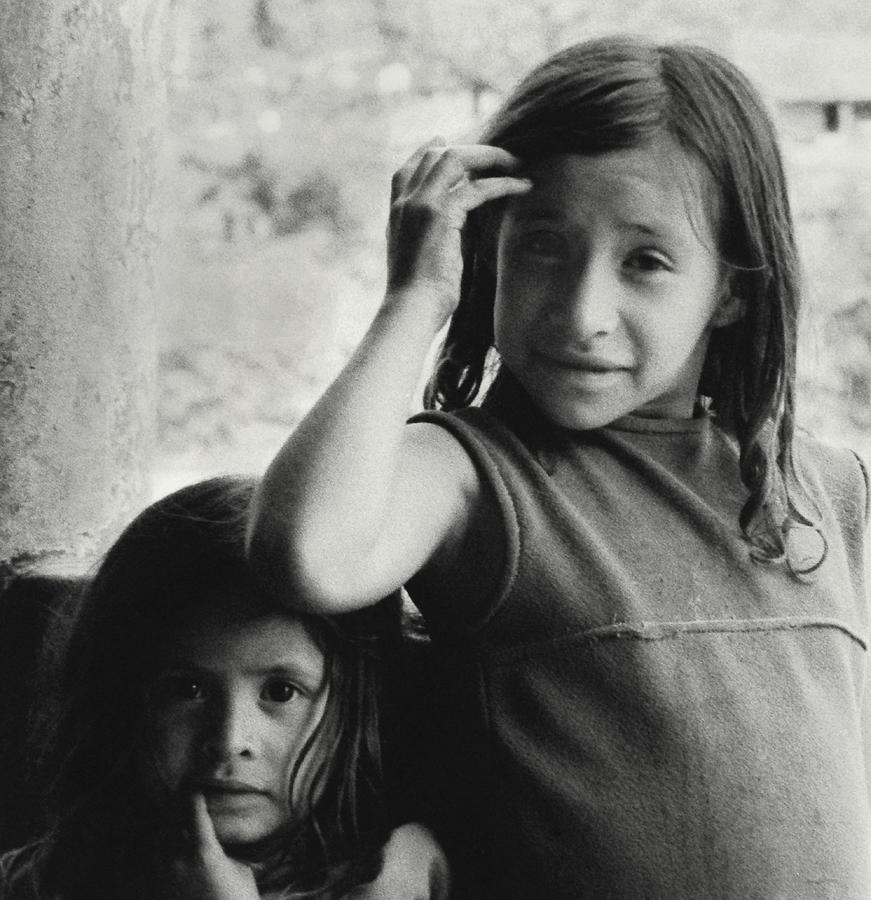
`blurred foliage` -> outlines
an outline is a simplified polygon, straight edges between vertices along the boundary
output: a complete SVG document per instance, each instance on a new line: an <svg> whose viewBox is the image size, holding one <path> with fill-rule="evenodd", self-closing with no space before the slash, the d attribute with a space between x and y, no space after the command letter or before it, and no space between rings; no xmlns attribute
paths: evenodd
<svg viewBox="0 0 871 900"><path fill-rule="evenodd" d="M788 27L807 33L846 27L871 35L871 5L865 0L726 0L714 6L697 0L513 0L179 0L176 58L171 85L171 128L167 177L166 259L162 269L160 446L155 488L159 492L194 477L229 469L260 470L347 357L379 303L383 280L383 236L391 173L417 144L436 134L467 140L508 87L545 54L594 33L622 31L701 42L729 54L743 30ZM810 300L803 338L802 409L806 423L837 439L867 444L871 417L871 272L871 207L868 142L856 147L831 142L787 149L800 235L808 267Z"/></svg>
<svg viewBox="0 0 871 900"><path fill-rule="evenodd" d="M218 205L223 237L228 243L236 240L239 227L253 234L263 230L258 226L261 221L267 223L269 233L273 236L287 235L315 226L325 226L339 232L346 226L345 209L340 187L333 178L319 171L304 175L291 184L286 184L280 170L266 162L257 153L247 153L239 163L231 165L212 164L193 155L185 156L181 161L182 165L212 177L199 196L199 207Z"/></svg>

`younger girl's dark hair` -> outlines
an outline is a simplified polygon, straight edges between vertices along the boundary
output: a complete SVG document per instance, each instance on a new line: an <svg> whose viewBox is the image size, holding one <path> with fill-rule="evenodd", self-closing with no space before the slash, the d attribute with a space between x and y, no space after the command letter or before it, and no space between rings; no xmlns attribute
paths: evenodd
<svg viewBox="0 0 871 900"><path fill-rule="evenodd" d="M52 827L42 851L44 888L71 900L106 896L147 897L151 863L174 825L174 812L142 787L142 757L147 745L145 719L146 695L165 639L213 608L215 591L239 588L242 598L251 598L251 619L280 609L260 591L246 564L245 519L255 480L225 476L186 487L151 505L129 525L107 554L74 613L61 650L61 677L46 769L56 773L48 795ZM295 816L287 829L246 852L257 873L258 887L287 897L340 896L377 875L382 846L389 831L383 800L379 723L382 671L399 636L399 597L349 615L326 617L296 613L324 651L329 690L322 720L296 763L294 776L307 756L313 772L292 789Z"/></svg>
<svg viewBox="0 0 871 900"><path fill-rule="evenodd" d="M735 66L711 50L689 45L658 45L629 37L596 39L567 48L547 60L523 79L481 136L482 143L503 147L526 162L561 153L594 155L641 146L665 132L708 171L718 196L708 203L731 295L739 300L745 313L737 322L713 331L699 388L722 424L736 435L740 448L740 475L750 494L740 514L740 526L755 558L771 562L784 559L786 529L792 524L812 525L796 503L801 487L793 462L796 330L800 298L799 268L785 178L774 126L756 90ZM500 210L492 205L470 215L463 236L464 266L460 298L425 395L426 408L454 409L474 403L482 391L488 354L493 344L493 312L496 283L493 260L494 230Z"/></svg>

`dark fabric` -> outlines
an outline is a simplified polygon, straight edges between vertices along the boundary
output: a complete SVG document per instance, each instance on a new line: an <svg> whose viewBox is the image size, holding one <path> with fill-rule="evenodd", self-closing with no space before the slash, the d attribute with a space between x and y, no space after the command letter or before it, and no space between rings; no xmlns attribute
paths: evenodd
<svg viewBox="0 0 871 900"><path fill-rule="evenodd" d="M0 900L53 900L48 896L41 892L37 871L39 844L32 844L22 848L8 852L0 856Z"/></svg>
<svg viewBox="0 0 871 900"><path fill-rule="evenodd" d="M52 677L51 662L44 651L43 640L58 615L65 614L77 603L87 581L81 578L22 576L9 581L0 592L0 852L36 839L45 829L43 802L44 787L34 766L38 741L33 729L45 703L45 690Z"/></svg>
<svg viewBox="0 0 871 900"><path fill-rule="evenodd" d="M746 492L738 477L736 444L707 418L669 421L628 418L586 433L557 432L542 425L532 410L502 409L497 402L486 408L416 417L448 429L465 447L500 507L503 535L508 564L489 596L442 596L422 579L409 589L431 628L444 692L444 774L440 781L442 833L470 896L508 898L765 898L868 898L871 894L871 830L861 709L867 669L868 623L864 581L864 538L868 489L857 457L802 438L798 443L799 464L828 542L828 557L812 584L799 583L782 567L752 562L737 523ZM466 548L471 560L493 551L483 544Z"/></svg>
<svg viewBox="0 0 871 900"><path fill-rule="evenodd" d="M450 875L446 859L430 834L416 825L407 825L394 831L385 847L382 870L373 882L353 889L343 900L446 900L449 891ZM40 882L40 844L35 843L0 855L0 900L62 900L55 895L46 894ZM111 900L103 897L94 897L90 900ZM267 897L278 897L271 893Z"/></svg>

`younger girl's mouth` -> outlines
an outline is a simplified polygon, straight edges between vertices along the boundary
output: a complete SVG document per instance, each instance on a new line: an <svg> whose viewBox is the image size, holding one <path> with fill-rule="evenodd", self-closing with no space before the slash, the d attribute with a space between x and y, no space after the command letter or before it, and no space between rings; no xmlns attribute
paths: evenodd
<svg viewBox="0 0 871 900"><path fill-rule="evenodd" d="M259 785L236 779L221 779L210 778L193 780L188 786L190 791L202 793L207 798L218 795L251 794L264 794L269 793Z"/></svg>

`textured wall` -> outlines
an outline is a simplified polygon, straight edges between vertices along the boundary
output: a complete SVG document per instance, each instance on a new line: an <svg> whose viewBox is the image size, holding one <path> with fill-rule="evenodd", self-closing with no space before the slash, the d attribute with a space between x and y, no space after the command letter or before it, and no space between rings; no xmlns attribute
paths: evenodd
<svg viewBox="0 0 871 900"><path fill-rule="evenodd" d="M147 471L152 432L155 367L153 273L158 221L154 187L160 169L171 0L4 0L0 6L0 589L5 576L34 572L61 574L83 571L119 528L147 499Z"/></svg>

